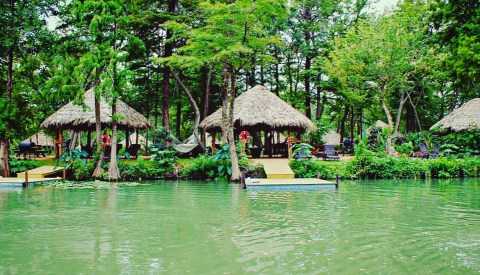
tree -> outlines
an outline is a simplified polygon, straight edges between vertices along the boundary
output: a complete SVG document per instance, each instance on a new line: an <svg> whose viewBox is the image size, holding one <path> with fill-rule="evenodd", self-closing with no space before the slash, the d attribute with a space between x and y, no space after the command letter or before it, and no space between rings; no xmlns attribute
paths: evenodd
<svg viewBox="0 0 480 275"><path fill-rule="evenodd" d="M200 6L205 24L196 28L188 29L187 25L171 22L167 25L179 35L187 39L186 45L180 48L178 53L167 59L172 65L189 67L194 66L200 69L203 65L216 64L222 66L222 136L229 144L232 163L232 180L240 179L240 173L234 135L234 100L237 94L237 82L240 71L246 67L254 58L269 59L262 54L269 44L279 40L266 32L266 26L273 20L281 20L285 13L285 3L279 0L275 1L261 1L240 0L228 3L216 2L204 2Z"/></svg>
<svg viewBox="0 0 480 275"><path fill-rule="evenodd" d="M109 0L89 0L83 1L75 0L65 6L63 15L67 17L63 21L75 23L70 28L69 36L74 42L82 44L88 50L80 54L80 61L76 64L75 69L78 82L83 84L78 88L83 89L94 87L95 93L95 102L97 147L96 151L100 156L93 177L98 178L103 177L102 165L104 158L102 151L100 132L102 133L99 107L100 97L108 98L112 106L112 132L111 153L112 157L109 165L108 176L109 180L116 181L120 176L116 160L117 130L116 120L121 119L116 112L116 105L118 97L122 94L122 87L127 86L130 73L127 61L129 55L144 50L142 41L130 32L130 15L136 8L135 2L128 0L115 1ZM74 18L69 18L72 14Z"/></svg>
<svg viewBox="0 0 480 275"><path fill-rule="evenodd" d="M0 176L9 176L9 155L10 145L9 140L22 133L22 129L27 127L20 127L28 118L30 114L27 112L28 104L21 95L27 90L27 86L36 85L36 79L31 78L29 83L20 81L16 84L15 75L15 70L21 70L23 66L34 65L30 68L38 68L38 62L33 62L40 52L42 48L42 43L47 35L44 18L51 12L52 3L48 0L29 1L21 0L0 1L0 22L2 26L0 33L0 38L2 42L0 50L7 55L0 58L0 67L2 72L2 76L0 81L6 90L0 89Z"/></svg>
<svg viewBox="0 0 480 275"><path fill-rule="evenodd" d="M334 51L330 54L330 59L326 64L326 69L330 76L338 80L344 88L344 96L360 105L367 98L373 98L382 109L386 119L392 130L387 145L387 151L391 154L395 153L391 142L394 135L398 132L403 108L414 89L413 76L422 65L423 56L428 55L428 50L425 46L423 27L426 16L426 5L405 3L400 10L389 16L382 17L378 19L370 19L362 20L358 26L347 32L346 37L336 39ZM397 117L393 119L392 106L398 105L396 113Z"/></svg>

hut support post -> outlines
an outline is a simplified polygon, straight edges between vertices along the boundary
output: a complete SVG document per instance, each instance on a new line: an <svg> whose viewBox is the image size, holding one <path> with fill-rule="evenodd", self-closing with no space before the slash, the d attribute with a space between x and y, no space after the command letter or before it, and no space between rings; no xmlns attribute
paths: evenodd
<svg viewBox="0 0 480 275"><path fill-rule="evenodd" d="M215 145L215 138L216 140L215 136L216 134L217 133L213 132L210 134L212 138L211 145L212 149L212 153L215 153L216 150Z"/></svg>
<svg viewBox="0 0 480 275"><path fill-rule="evenodd" d="M56 133L55 142L55 157L57 160L62 153L63 135L63 133L61 129L57 129Z"/></svg>
<svg viewBox="0 0 480 275"><path fill-rule="evenodd" d="M291 159L292 155L292 147L291 138L290 140L291 135L290 131L288 131L287 136L287 144L288 158Z"/></svg>
<svg viewBox="0 0 480 275"><path fill-rule="evenodd" d="M124 148L128 148L130 145L130 132L127 128L125 131L126 137L125 139L126 143L126 147Z"/></svg>

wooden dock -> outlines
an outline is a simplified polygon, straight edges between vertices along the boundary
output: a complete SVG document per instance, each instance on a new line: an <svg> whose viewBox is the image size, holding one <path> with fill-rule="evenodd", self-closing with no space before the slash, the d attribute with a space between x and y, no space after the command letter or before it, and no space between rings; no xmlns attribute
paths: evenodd
<svg viewBox="0 0 480 275"><path fill-rule="evenodd" d="M306 178L284 179L270 179L250 178L245 179L246 187L250 189L253 188L262 188L285 189L289 189L294 188L303 189L307 188L318 189L324 189L333 190L338 188L338 184L334 182L313 178Z"/></svg>
<svg viewBox="0 0 480 275"><path fill-rule="evenodd" d="M0 188L21 187L26 187L27 185L25 178L19 178L11 177L3 178L5 177L0 177ZM53 178L30 178L29 176L28 181L28 186L30 187L34 187L35 185L62 180L63 179L59 177Z"/></svg>
<svg viewBox="0 0 480 275"><path fill-rule="evenodd" d="M294 179L295 176L289 165L289 159L283 158L272 158L266 159L251 159L256 163L262 164L268 179Z"/></svg>
<svg viewBox="0 0 480 275"><path fill-rule="evenodd" d="M30 183L31 179L38 178L46 178L47 176L51 176L56 174L60 176L63 172L64 167L60 167L48 166L42 166L28 171L28 180ZM25 172L21 172L23 173L18 173L16 177L25 179Z"/></svg>

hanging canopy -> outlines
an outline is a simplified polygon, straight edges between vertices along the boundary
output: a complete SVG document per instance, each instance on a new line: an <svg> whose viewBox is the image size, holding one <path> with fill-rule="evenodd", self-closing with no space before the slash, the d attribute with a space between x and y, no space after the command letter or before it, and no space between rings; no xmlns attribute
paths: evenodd
<svg viewBox="0 0 480 275"><path fill-rule="evenodd" d="M476 98L469 101L446 116L431 127L430 130L432 130L438 127L442 129L456 131L460 131L469 129L480 128L480 98Z"/></svg>
<svg viewBox="0 0 480 275"><path fill-rule="evenodd" d="M83 98L83 105L78 105L71 101L49 117L40 125L40 127L51 130L64 129L70 129L79 131L84 130L95 130L96 122L95 117L94 92L92 88L84 93ZM151 128L149 121L142 115L120 100L117 100L117 114L122 117L117 122L118 129L146 129ZM111 105L101 96L100 103L100 115L103 128L111 123L112 111Z"/></svg>
<svg viewBox="0 0 480 275"><path fill-rule="evenodd" d="M316 127L313 122L301 113L263 86L259 85L243 93L235 99L234 118L234 126L237 130L268 131L276 130L277 131L306 131L304 130L316 131ZM222 122L222 110L221 108L206 118L200 123L200 127L208 131L220 131Z"/></svg>

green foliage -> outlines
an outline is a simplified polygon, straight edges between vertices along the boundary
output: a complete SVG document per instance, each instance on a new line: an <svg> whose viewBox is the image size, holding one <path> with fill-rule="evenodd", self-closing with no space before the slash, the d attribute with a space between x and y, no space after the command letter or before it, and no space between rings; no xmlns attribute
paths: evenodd
<svg viewBox="0 0 480 275"><path fill-rule="evenodd" d="M180 175L185 178L202 179L214 179L227 180L231 175L231 163L230 152L228 144L224 144L221 148L217 149L213 155L206 154L202 154L197 157L192 159L186 166L180 168ZM261 174L260 167L250 167L250 160L243 154L241 154L239 160L239 165L241 170L244 170L248 173L256 173ZM239 142L236 146L241 146Z"/></svg>
<svg viewBox="0 0 480 275"><path fill-rule="evenodd" d="M337 169L339 167L332 166L327 165L324 161L311 160L307 159L298 159L290 162L290 166L295 174L297 178L314 178L318 177L324 179L335 179L337 173L340 177L344 176L341 170Z"/></svg>
<svg viewBox="0 0 480 275"><path fill-rule="evenodd" d="M177 151L172 149L168 149L162 150L157 148L153 148L152 151L151 160L154 164L155 168L159 170L160 173L166 175L175 171L176 165L177 159L178 161Z"/></svg>
<svg viewBox="0 0 480 275"><path fill-rule="evenodd" d="M456 155L460 157L475 155L480 155L480 135L478 129L471 129L466 131L456 132L439 132L435 134L432 138L433 142L439 146L441 151L447 155Z"/></svg>
<svg viewBox="0 0 480 275"><path fill-rule="evenodd" d="M302 136L302 141L306 142L307 143L316 145L319 144L324 144L324 141L322 140L323 136L327 133L333 128L330 122L325 118L321 120L315 120L313 121L317 128L317 131L314 132L308 131L303 135Z"/></svg>
<svg viewBox="0 0 480 275"><path fill-rule="evenodd" d="M14 159L10 159L9 161L10 171L11 173L15 174L23 172L29 170L33 169L39 166L35 161L29 160Z"/></svg>
<svg viewBox="0 0 480 275"><path fill-rule="evenodd" d="M71 166L71 171L73 175L73 179L77 181L83 181L90 180L92 179L92 175L95 168L95 162L92 161L86 162L81 159L77 159L72 162Z"/></svg>
<svg viewBox="0 0 480 275"><path fill-rule="evenodd" d="M307 143L297 143L292 146L292 155L295 156L302 153L303 151L303 155L304 155L308 158L312 158L313 156L311 152L314 148L314 147Z"/></svg>
<svg viewBox="0 0 480 275"><path fill-rule="evenodd" d="M70 169L74 162L77 161L83 163L85 166L86 162L86 158L90 155L87 152L78 150L74 148L70 151L66 150L65 149L59 157L55 165L55 167L62 166L66 168L67 170Z"/></svg>
<svg viewBox="0 0 480 275"><path fill-rule="evenodd" d="M136 162L123 164L121 166L122 175L122 179L127 180L139 180L154 179L165 178L165 174L161 174L163 173L151 163L147 162L141 158L138 158Z"/></svg>

